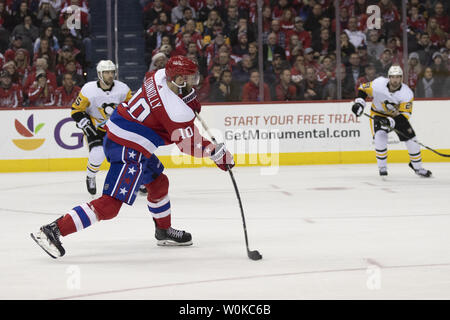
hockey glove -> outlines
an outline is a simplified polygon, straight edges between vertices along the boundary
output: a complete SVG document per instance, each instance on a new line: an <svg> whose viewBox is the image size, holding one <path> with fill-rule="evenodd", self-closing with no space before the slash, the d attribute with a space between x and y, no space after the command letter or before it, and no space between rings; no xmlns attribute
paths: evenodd
<svg viewBox="0 0 450 320"><path fill-rule="evenodd" d="M393 118L389 117L374 116L374 125L375 129L378 129L383 130L387 132L389 132L393 130L395 126L395 121Z"/></svg>
<svg viewBox="0 0 450 320"><path fill-rule="evenodd" d="M191 92L182 98L183 101L195 112L200 113L201 109L201 105L198 99L197 94L194 88L192 88Z"/></svg>
<svg viewBox="0 0 450 320"><path fill-rule="evenodd" d="M98 136L98 133L91 121L87 118L83 118L78 122L76 123L77 127L81 129L86 136L92 139Z"/></svg>
<svg viewBox="0 0 450 320"><path fill-rule="evenodd" d="M352 107L352 112L358 117L362 115L365 106L365 102L364 99L360 98L356 98L358 99L355 99L355 102Z"/></svg>
<svg viewBox="0 0 450 320"><path fill-rule="evenodd" d="M214 150L210 157L210 159L214 161L218 167L222 170L227 171L235 166L234 160L232 155L226 148L224 143L219 143L221 144L216 145Z"/></svg>

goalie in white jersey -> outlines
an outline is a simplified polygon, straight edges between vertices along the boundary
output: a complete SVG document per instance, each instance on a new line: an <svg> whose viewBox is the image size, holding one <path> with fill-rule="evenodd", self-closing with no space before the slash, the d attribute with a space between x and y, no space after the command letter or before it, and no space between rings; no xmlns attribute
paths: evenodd
<svg viewBox="0 0 450 320"><path fill-rule="evenodd" d="M388 78L383 77L379 77L372 81L361 85L358 90L358 97L356 98L352 107L352 111L358 117L362 115L366 104L365 99L369 97L373 98L371 106L371 124L375 145L376 157L380 175L385 177L388 173L387 168L387 155L388 133L395 129L400 140L404 142L408 150L410 158L409 168L410 166L417 175L424 177L431 177L431 171L424 169L422 165L420 146L415 141L415 133L409 121L412 111L414 96L412 91L406 84L402 83L403 79L403 72L400 66L392 66L388 72Z"/></svg>
<svg viewBox="0 0 450 320"><path fill-rule="evenodd" d="M97 66L97 70L98 80L86 83L82 88L74 104L73 102L71 116L76 122L78 128L82 129L88 144L89 152L86 181L88 192L94 196L96 193L96 183L95 178L105 157L103 146L103 139L106 132L103 127L106 122L115 109L117 105L123 102L127 102L132 97L130 88L123 82L115 80L116 68L115 64L109 60L101 60Z"/></svg>

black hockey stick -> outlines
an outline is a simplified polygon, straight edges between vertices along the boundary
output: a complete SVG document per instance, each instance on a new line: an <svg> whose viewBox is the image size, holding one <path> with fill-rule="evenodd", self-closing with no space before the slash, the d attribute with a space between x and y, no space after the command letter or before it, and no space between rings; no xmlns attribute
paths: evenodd
<svg viewBox="0 0 450 320"><path fill-rule="evenodd" d="M416 143L425 148L439 155L439 156L446 157L450 157L450 155L448 154L444 154L437 151L423 144L416 140L414 140ZM406 135L394 128L390 128L394 131L399 135L405 138L409 138ZM373 120L374 120L374 117L366 113L363 114L368 117Z"/></svg>
<svg viewBox="0 0 450 320"><path fill-rule="evenodd" d="M241 200L239 191L232 171L231 168L227 168L230 175L236 194L239 204L242 219L245 238L246 246L248 257L252 260L258 260L262 259L262 255L256 250L250 250L249 247L248 240L247 231L244 213L242 202ZM203 127L206 131L210 137L213 143L217 145L218 144L216 139L215 138L210 132L208 127L204 121L199 115L196 111L195 113L197 118L201 123Z"/></svg>

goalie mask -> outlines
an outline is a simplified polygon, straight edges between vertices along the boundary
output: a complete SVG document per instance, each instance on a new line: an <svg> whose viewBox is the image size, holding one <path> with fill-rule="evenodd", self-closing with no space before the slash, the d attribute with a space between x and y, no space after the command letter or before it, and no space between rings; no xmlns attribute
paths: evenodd
<svg viewBox="0 0 450 320"><path fill-rule="evenodd" d="M98 78L104 85L109 86L112 84L106 84L103 78L103 72L108 71L113 71L114 73L114 80L116 73L116 67L114 63L110 60L101 60L97 65L97 69L96 67Z"/></svg>
<svg viewBox="0 0 450 320"><path fill-rule="evenodd" d="M197 64L188 58L184 56L175 56L169 59L165 67L165 72L167 80L179 88L180 90L188 85L191 86L195 86L199 84L200 77ZM184 80L184 84L178 84L174 81L178 76L182 76Z"/></svg>

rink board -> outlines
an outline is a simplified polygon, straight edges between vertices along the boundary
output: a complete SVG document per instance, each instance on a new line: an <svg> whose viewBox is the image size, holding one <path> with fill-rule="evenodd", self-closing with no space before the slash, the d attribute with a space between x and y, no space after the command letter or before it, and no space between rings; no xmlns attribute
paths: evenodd
<svg viewBox="0 0 450 320"><path fill-rule="evenodd" d="M351 114L351 102L321 102L319 103L277 103L221 105L207 105L203 107L201 115L218 141L224 141L229 150L234 153L237 166L264 166L322 164L374 163L375 157L369 118L364 116L357 118ZM82 134L70 117L70 109L66 108L52 109L1 110L0 124L3 135L0 145L0 172L85 170L86 166L88 150ZM450 129L446 121L450 114L450 100L415 101L411 122L420 142L444 153L450 153ZM158 149L156 153L166 167L194 167L215 165L208 159L201 159L183 155L179 151L176 146L167 146ZM388 162L408 162L409 158L404 145L395 134L390 133ZM450 158L441 157L425 149L422 155L424 161L437 162L450 161ZM105 162L101 169L106 169L109 165Z"/></svg>

